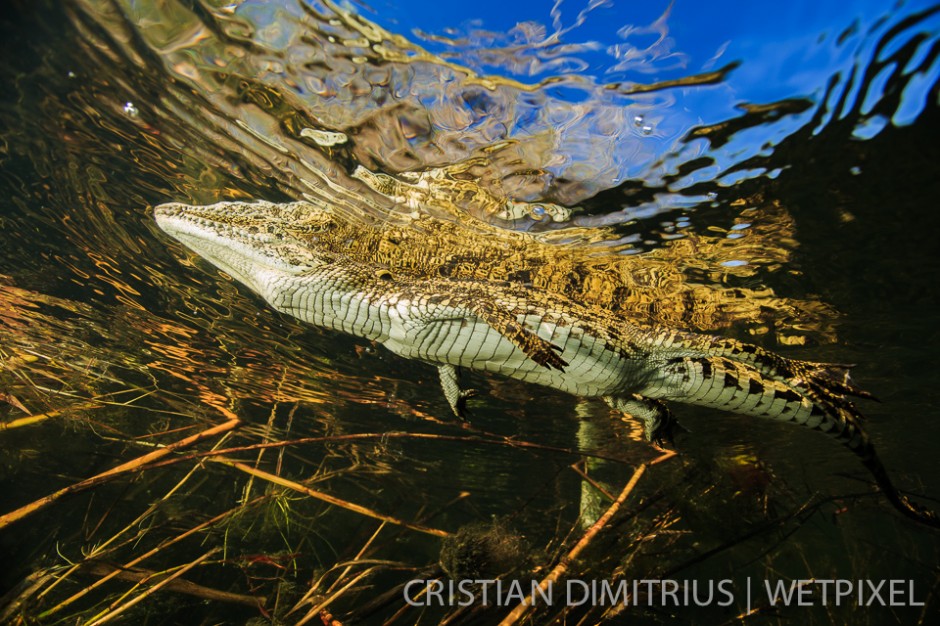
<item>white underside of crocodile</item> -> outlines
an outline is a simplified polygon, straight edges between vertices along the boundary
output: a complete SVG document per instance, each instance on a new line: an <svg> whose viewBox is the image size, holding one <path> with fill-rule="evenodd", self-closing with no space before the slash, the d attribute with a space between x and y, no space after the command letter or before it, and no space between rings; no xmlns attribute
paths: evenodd
<svg viewBox="0 0 940 626"><path fill-rule="evenodd" d="M648 386L655 372L643 360L622 358L619 353L575 325L562 326L544 321L541 317L520 315L516 320L533 333L560 349L559 355L567 364L563 371L540 366L497 330L464 308L418 302L397 296L394 290L382 295L370 294L340 278L335 280L309 265L300 273L253 249L241 247L233 240L185 219L158 214L158 224L166 231L263 297L273 308L311 324L375 341L404 358L494 373L587 397L618 395L626 388L639 391Z"/></svg>
<svg viewBox="0 0 940 626"><path fill-rule="evenodd" d="M518 316L517 320L540 337L561 348L559 356L569 364L563 371L547 368L536 363L498 331L465 310L443 306L425 307L406 300L369 302L348 293L310 294L296 292L293 296L276 298L270 303L276 308L313 324L376 340L397 355L438 365L449 365L493 373L551 387L581 396L602 396L620 393L636 367L590 336L573 337L572 327L558 327L535 317ZM315 298L323 305L310 309L307 305Z"/></svg>

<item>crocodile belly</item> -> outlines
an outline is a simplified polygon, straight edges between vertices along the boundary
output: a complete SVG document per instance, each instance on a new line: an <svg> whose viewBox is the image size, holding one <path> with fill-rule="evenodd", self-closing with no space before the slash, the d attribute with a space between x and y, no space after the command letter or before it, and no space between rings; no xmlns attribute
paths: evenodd
<svg viewBox="0 0 940 626"><path fill-rule="evenodd" d="M601 396L620 392L632 377L631 361L623 358L600 341L569 326L558 326L530 317L520 317L519 321L536 334L560 349L559 355L569 364L561 371L539 365L529 358L519 347L490 325L460 309L440 309L427 319L410 317L394 306L390 312L390 333L384 344L390 350L406 358L417 359L435 364L447 364L470 369L491 372L528 382L540 384L582 396Z"/></svg>
<svg viewBox="0 0 940 626"><path fill-rule="evenodd" d="M301 281L286 281L285 287L273 291L273 297L267 298L269 303L278 310L314 325L381 342L385 341L390 323L388 307L382 306L363 293L338 286L334 288L322 282L314 286Z"/></svg>

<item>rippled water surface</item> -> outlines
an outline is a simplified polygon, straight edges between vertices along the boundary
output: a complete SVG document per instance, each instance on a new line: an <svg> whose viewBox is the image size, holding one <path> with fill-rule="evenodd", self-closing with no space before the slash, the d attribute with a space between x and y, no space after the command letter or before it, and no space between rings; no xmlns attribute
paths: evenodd
<svg viewBox="0 0 940 626"><path fill-rule="evenodd" d="M802 359L855 364L854 380L881 400L861 402L868 430L896 484L926 505L940 509L937 246L940 187L940 11L929 3L632 3L560 0L556 3L298 2L157 2L74 0L63 3L7 3L2 22L0 69L0 485L1 623L329 623L322 610L345 623L499 623L510 607L407 607L400 587L409 580L443 576L544 578L656 451L604 404L473 372L464 377L478 391L469 425L453 420L432 367L271 311L261 299L163 234L153 223L153 205L258 198L322 203L363 227L421 233L422 216L455 224L467 242L522 230L558 251L546 281L576 276L580 298L636 321L732 336ZM858 460L819 432L680 405L679 455L648 468L620 510L567 568L570 579L734 581L732 606L559 606L532 611L518 623L667 623L677 618L704 623L928 623L937 610L938 534L900 517L873 488ZM918 606L772 607L759 595L747 603L746 582L807 579L910 580ZM407 194L421 173L472 183L478 194L417 201ZM377 189L363 173L395 177L397 192ZM497 553L488 567L477 562L475 545Z"/></svg>

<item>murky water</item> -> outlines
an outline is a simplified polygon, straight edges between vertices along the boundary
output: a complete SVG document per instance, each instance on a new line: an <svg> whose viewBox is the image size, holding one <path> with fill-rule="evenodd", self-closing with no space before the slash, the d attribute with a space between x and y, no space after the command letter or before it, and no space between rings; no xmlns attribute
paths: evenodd
<svg viewBox="0 0 940 626"><path fill-rule="evenodd" d="M604 406L544 389L475 374L471 425L454 423L431 366L407 362L363 341L312 328L270 310L259 298L169 239L155 227L149 209L160 202L308 198L373 227L408 228L414 210L457 222L469 238L500 230L533 232L590 275L581 297L633 317L745 339L798 358L856 364L855 380L882 400L863 404L870 434L897 484L937 509L937 278L940 14L926 2L823 9L812 4L762 9L560 2L553 7L470 5L447 10L410 4L105 2L78 0L36 8L13 2L3 19L0 110L0 411L0 514L239 417L244 423L101 484L86 486L0 529L2 622L86 622L109 614L150 623L243 623L253 619L317 623L323 606L344 623L497 623L510 608L407 607L399 586L412 579L436 577L442 535L481 524L512 533L514 577L540 580L585 530L581 521L610 505L577 473L586 471L616 497L638 465L658 454ZM689 433L677 442L681 455L647 470L620 513L568 569L571 579L734 581L731 606L549 607L529 615L530 623L614 621L723 623L747 612L747 581L813 579L913 580L915 606L770 607L756 590L747 622L912 623L936 612L937 534L903 519L876 493L856 459L820 434L696 408L675 407ZM408 181L411 172L454 172L468 173L491 196L525 208L517 220L504 220L478 201L416 206L368 186L356 167ZM537 209L550 203L573 208L570 219L555 222ZM156 572L180 577L150 593Z"/></svg>

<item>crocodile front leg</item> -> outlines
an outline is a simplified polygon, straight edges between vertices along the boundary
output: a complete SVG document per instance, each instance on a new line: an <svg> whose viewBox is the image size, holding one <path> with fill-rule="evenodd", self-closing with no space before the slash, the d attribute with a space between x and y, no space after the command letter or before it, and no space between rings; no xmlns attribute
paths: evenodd
<svg viewBox="0 0 940 626"><path fill-rule="evenodd" d="M541 366L563 372L568 364L560 355L563 349L542 338L519 322L517 313L510 312L511 306L493 301L492 295L461 282L438 282L434 286L441 288L444 293L427 297L428 303L452 307L461 307L484 322L521 350L528 357ZM438 320L428 319L426 323ZM431 287L430 283L425 282L426 286ZM519 299L515 304L523 301Z"/></svg>

